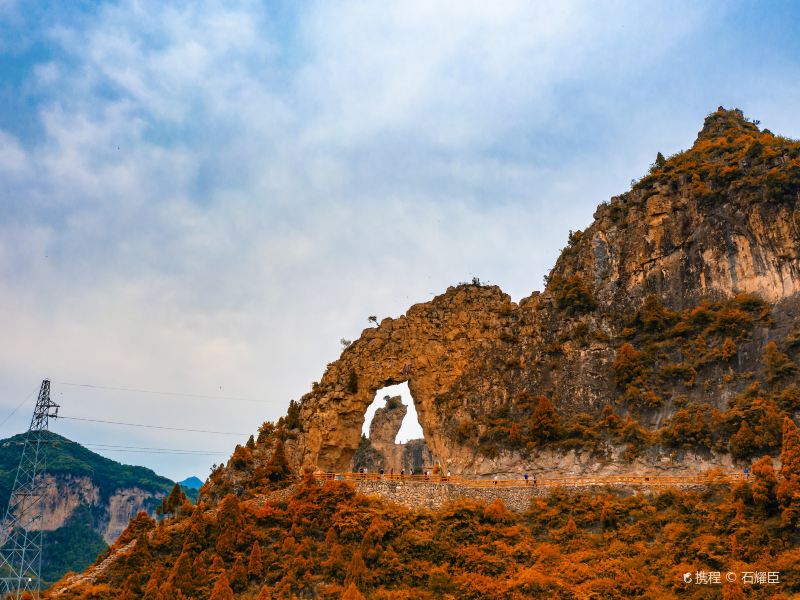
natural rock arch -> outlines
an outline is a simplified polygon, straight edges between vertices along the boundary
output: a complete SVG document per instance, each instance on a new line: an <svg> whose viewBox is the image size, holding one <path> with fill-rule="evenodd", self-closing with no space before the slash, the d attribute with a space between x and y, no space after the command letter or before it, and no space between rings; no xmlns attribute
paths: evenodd
<svg viewBox="0 0 800 600"><path fill-rule="evenodd" d="M453 445L448 433L441 428L442 416L436 401L450 393L456 380L462 376L481 346L495 344L497 333L503 329L515 307L508 296L493 286L466 285L455 288L427 303L414 305L404 316L395 319L385 318L378 327L365 329L361 337L344 350L339 360L329 365L322 379L301 401L301 419L303 430L290 444L294 460L306 469L345 470L358 445L366 411L380 388L407 382L425 439L432 452L443 465L447 464Z"/></svg>

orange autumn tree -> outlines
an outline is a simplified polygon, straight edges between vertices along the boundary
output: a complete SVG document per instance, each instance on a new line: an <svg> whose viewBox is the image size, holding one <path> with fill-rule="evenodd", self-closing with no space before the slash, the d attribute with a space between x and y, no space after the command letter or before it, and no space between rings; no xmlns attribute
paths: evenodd
<svg viewBox="0 0 800 600"><path fill-rule="evenodd" d="M211 593L209 600L234 600L234 594L228 582L226 575L223 571L217 580Z"/></svg>
<svg viewBox="0 0 800 600"><path fill-rule="evenodd" d="M350 584L345 590L341 597L341 600L366 600L364 595L357 588L354 583L350 583Z"/></svg>
<svg viewBox="0 0 800 600"><path fill-rule="evenodd" d="M238 499L235 495L230 494L222 500L219 511L217 515L217 529L219 532L216 545L216 550L218 554L224 557L230 557L235 552L238 534L242 526L242 517Z"/></svg>
<svg viewBox="0 0 800 600"><path fill-rule="evenodd" d="M232 589L239 592L245 589L248 583L247 571L241 556L238 556L235 560L229 574L229 583Z"/></svg>
<svg viewBox="0 0 800 600"><path fill-rule="evenodd" d="M753 463L752 468L753 483L752 486L752 494L754 503L768 513L774 508L776 498L775 494L777 486L777 482L771 458L766 456Z"/></svg>
<svg viewBox="0 0 800 600"><path fill-rule="evenodd" d="M250 578L256 580L260 580L263 574L263 561L261 549L259 542L256 540L253 544L249 557L247 573Z"/></svg>
<svg viewBox="0 0 800 600"><path fill-rule="evenodd" d="M537 403L529 422L529 428L531 433L534 438L541 441L555 439L558 435L560 424L558 414L550 401L545 396L541 396L537 399Z"/></svg>
<svg viewBox="0 0 800 600"><path fill-rule="evenodd" d="M777 490L778 501L783 509L782 517L784 522L791 525L796 525L800 520L800 431L792 419L786 416L783 423L782 436L782 448L780 456L781 466L780 470L781 480L778 485Z"/></svg>
<svg viewBox="0 0 800 600"><path fill-rule="evenodd" d="M174 565L168 581L174 589L189 595L193 594L196 590L195 575L192 568L192 561L186 550L182 551Z"/></svg>

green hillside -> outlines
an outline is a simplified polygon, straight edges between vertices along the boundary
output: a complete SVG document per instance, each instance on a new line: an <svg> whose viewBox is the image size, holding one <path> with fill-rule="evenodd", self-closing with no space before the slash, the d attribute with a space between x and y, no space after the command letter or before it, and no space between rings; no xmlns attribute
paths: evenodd
<svg viewBox="0 0 800 600"><path fill-rule="evenodd" d="M68 571L80 571L90 565L107 546L102 534L104 524L108 522L108 500L117 490L136 487L153 494L153 498L148 500L145 506L152 513L162 496L167 495L174 484L171 480L158 475L148 468L123 464L101 456L77 443L55 433L48 432L47 459L46 472L54 476L88 477L99 490L100 500L99 505L81 505L71 514L62 527L44 533L43 579L48 582L55 581ZM20 434L0 441L0 509L4 514L13 485L26 434Z"/></svg>
<svg viewBox="0 0 800 600"><path fill-rule="evenodd" d="M64 437L49 431L46 436L52 441L47 450L47 472L54 475L61 474L68 474L74 477L89 476L100 490L101 500L106 500L117 488L139 487L148 490L160 490L167 495L173 486L172 481L144 467L123 464L104 457ZM25 434L19 434L0 441L0 506L6 506L19 462Z"/></svg>

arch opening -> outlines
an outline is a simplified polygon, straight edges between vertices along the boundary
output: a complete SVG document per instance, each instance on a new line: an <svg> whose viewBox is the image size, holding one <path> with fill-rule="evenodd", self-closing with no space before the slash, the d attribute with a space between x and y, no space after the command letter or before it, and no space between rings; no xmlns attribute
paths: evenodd
<svg viewBox="0 0 800 600"><path fill-rule="evenodd" d="M378 471L382 469L388 473L401 471L419 473L425 470L433 470L436 462L425 440L424 432L419 422L414 401L406 382L383 387L376 391L374 399L366 410L360 443L352 459L352 470L366 469L370 471Z"/></svg>

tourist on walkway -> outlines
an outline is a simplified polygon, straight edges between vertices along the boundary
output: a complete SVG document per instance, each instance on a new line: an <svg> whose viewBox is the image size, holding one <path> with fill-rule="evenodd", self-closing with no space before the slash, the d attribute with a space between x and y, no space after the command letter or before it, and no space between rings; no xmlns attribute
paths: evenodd
<svg viewBox="0 0 800 600"><path fill-rule="evenodd" d="M524 477L525 482L526 486L528 484L529 476L527 472L525 472Z"/></svg>

